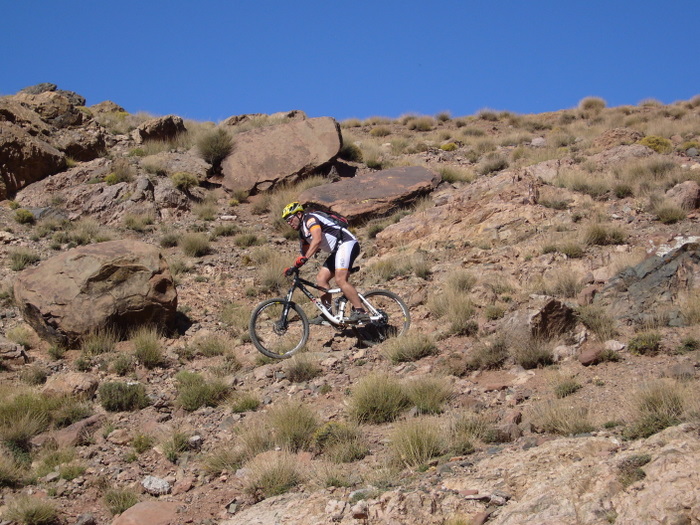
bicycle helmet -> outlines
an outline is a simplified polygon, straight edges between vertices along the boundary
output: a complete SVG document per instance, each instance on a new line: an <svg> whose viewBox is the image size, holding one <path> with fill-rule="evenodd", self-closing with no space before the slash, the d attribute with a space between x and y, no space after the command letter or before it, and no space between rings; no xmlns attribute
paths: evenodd
<svg viewBox="0 0 700 525"><path fill-rule="evenodd" d="M282 219L284 220L300 211L304 211L303 206L298 202L293 202L284 207L282 214Z"/></svg>

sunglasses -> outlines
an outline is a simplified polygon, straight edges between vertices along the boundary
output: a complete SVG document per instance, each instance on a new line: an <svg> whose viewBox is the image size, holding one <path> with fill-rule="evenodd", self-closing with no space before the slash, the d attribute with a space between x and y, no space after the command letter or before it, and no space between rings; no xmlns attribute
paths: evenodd
<svg viewBox="0 0 700 525"><path fill-rule="evenodd" d="M295 217L294 215L291 216L286 219L287 224L290 224L291 226L292 221Z"/></svg>

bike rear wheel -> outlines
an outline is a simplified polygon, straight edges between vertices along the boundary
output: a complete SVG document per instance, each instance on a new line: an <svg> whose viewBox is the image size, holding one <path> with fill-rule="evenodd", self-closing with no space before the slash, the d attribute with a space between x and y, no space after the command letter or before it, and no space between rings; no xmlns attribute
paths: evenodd
<svg viewBox="0 0 700 525"><path fill-rule="evenodd" d="M309 336L309 322L307 317L300 306L283 298L274 298L262 302L252 312L249 325L251 339L256 349L266 356L275 359L283 359L291 356L305 346Z"/></svg>
<svg viewBox="0 0 700 525"><path fill-rule="evenodd" d="M409 309L399 296L392 292L385 290L373 290L363 294L365 305L365 309L373 316L372 308L380 315L380 319L352 328L356 336L363 344L370 346L378 344L392 337L403 335L410 328L410 316ZM349 314L350 305L346 307Z"/></svg>

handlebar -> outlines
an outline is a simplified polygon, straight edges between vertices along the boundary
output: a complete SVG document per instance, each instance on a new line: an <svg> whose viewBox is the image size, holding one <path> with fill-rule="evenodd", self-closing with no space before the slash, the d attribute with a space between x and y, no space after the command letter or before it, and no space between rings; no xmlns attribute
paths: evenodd
<svg viewBox="0 0 700 525"><path fill-rule="evenodd" d="M287 277L298 276L299 272L299 268L295 266L291 266L293 267L286 268L284 273Z"/></svg>

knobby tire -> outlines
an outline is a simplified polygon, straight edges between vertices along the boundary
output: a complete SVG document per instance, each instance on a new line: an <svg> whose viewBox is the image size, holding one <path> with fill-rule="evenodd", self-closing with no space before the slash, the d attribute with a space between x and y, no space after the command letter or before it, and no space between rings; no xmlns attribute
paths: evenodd
<svg viewBox="0 0 700 525"><path fill-rule="evenodd" d="M303 348L309 338L309 322L307 316L299 305L293 302L289 302L284 298L274 298L261 302L252 312L249 325L249 331L252 343L263 355L275 359L282 359L290 357ZM281 317L285 305L289 305L289 310L284 324Z"/></svg>
<svg viewBox="0 0 700 525"><path fill-rule="evenodd" d="M387 290L378 289L369 291L363 294L364 298L375 308L382 311L386 315L386 319L374 322L368 323L362 326L353 327L353 331L360 342L367 346L372 346L380 343L392 337L397 337L406 333L410 326L410 316L409 309L400 297L394 293ZM349 304L347 307L349 312Z"/></svg>

